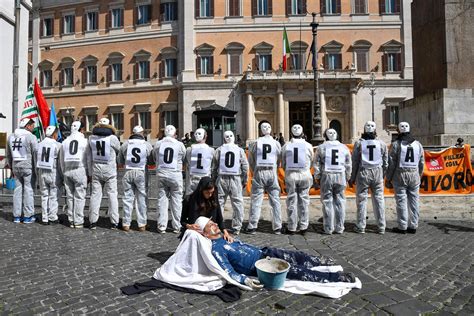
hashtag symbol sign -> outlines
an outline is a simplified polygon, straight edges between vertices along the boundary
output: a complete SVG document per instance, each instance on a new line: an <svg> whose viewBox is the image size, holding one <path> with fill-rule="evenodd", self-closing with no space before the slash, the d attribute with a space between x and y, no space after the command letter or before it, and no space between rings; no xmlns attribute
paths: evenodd
<svg viewBox="0 0 474 316"><path fill-rule="evenodd" d="M15 138L15 140L11 143L13 144L12 149L13 151L17 150L19 151L22 147L22 145L21 138Z"/></svg>

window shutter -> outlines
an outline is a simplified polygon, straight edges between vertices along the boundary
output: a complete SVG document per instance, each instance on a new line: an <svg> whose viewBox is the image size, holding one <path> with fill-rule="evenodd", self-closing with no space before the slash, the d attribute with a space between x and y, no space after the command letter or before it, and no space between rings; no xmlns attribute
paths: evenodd
<svg viewBox="0 0 474 316"><path fill-rule="evenodd" d="M59 82L61 88L64 84L64 70L62 69L61 68Z"/></svg>
<svg viewBox="0 0 474 316"><path fill-rule="evenodd" d="M322 58L324 67L325 70L329 69L329 64L327 56L327 54L325 53Z"/></svg>
<svg viewBox="0 0 474 316"><path fill-rule="evenodd" d="M139 79L139 62L135 62L134 69L134 78L135 80Z"/></svg>
<svg viewBox="0 0 474 316"><path fill-rule="evenodd" d="M75 79L74 75L74 71L75 73L74 68L71 68L71 80L72 78L71 82L72 80L72 85L76 85L75 84L74 77Z"/></svg>
<svg viewBox="0 0 474 316"><path fill-rule="evenodd" d="M107 68L106 72L107 82L111 82L112 80L112 66L110 63L109 66Z"/></svg>
<svg viewBox="0 0 474 316"><path fill-rule="evenodd" d="M120 20L119 27L124 27L124 10L122 7L120 10Z"/></svg>
<svg viewBox="0 0 474 316"><path fill-rule="evenodd" d="M153 7L150 3L148 6L147 4L148 12L148 18L147 23L151 23L153 19ZM159 20L159 16L157 19Z"/></svg>
<svg viewBox="0 0 474 316"><path fill-rule="evenodd" d="M336 2L336 12L337 14L341 14L341 0L335 0Z"/></svg>
<svg viewBox="0 0 474 316"><path fill-rule="evenodd" d="M402 69L402 55L401 53L397 53L396 55L396 59L397 63L396 68L395 70L397 71L401 71Z"/></svg>
<svg viewBox="0 0 474 316"><path fill-rule="evenodd" d="M64 34L64 27L65 19L63 16L60 20L60 33L61 35Z"/></svg>
<svg viewBox="0 0 474 316"><path fill-rule="evenodd" d="M41 71L40 74L40 87L44 87L44 71Z"/></svg>
<svg viewBox="0 0 474 316"><path fill-rule="evenodd" d="M388 70L388 64L387 57L388 55L384 53L382 56L382 68L383 72L387 72Z"/></svg>
<svg viewBox="0 0 474 316"><path fill-rule="evenodd" d="M133 25L136 26L138 21L138 7L135 6L133 10Z"/></svg>
<svg viewBox="0 0 474 316"><path fill-rule="evenodd" d="M395 0L395 13L400 13L401 11L401 5L400 0Z"/></svg>
<svg viewBox="0 0 474 316"><path fill-rule="evenodd" d="M96 12L95 16L94 14L94 19L97 32L99 29L99 12Z"/></svg>
<svg viewBox="0 0 474 316"><path fill-rule="evenodd" d="M208 74L214 74L214 61L213 56L210 56L209 59Z"/></svg>
<svg viewBox="0 0 474 316"><path fill-rule="evenodd" d="M40 37L43 37L44 35L44 19L41 19L40 24Z"/></svg>
<svg viewBox="0 0 474 316"><path fill-rule="evenodd" d="M336 63L336 69L340 69L338 70L342 69L342 54L338 53L340 54L337 54Z"/></svg>
<svg viewBox="0 0 474 316"><path fill-rule="evenodd" d="M165 60L163 59L159 64L159 76L160 78L164 78L166 74L165 71Z"/></svg>
<svg viewBox="0 0 474 316"><path fill-rule="evenodd" d="M200 2L199 0L195 0L195 18L201 17L200 16Z"/></svg>
<svg viewBox="0 0 474 316"><path fill-rule="evenodd" d="M291 7L291 0L285 0L286 2L286 15L288 16L292 14Z"/></svg>
<svg viewBox="0 0 474 316"><path fill-rule="evenodd" d="M150 79L150 61L147 61L146 63L147 65L147 69L146 78L149 79Z"/></svg>
<svg viewBox="0 0 474 316"><path fill-rule="evenodd" d="M260 70L259 59L259 55L256 55L255 57L255 61L254 66L255 68L253 69L259 71Z"/></svg>
<svg viewBox="0 0 474 316"><path fill-rule="evenodd" d="M75 14L72 19L72 33L75 33L75 25L76 23Z"/></svg>
<svg viewBox="0 0 474 316"><path fill-rule="evenodd" d="M273 13L273 5L272 0L268 0L268 15L272 15Z"/></svg>
<svg viewBox="0 0 474 316"><path fill-rule="evenodd" d="M85 32L87 31L87 14L86 12L83 16L82 31Z"/></svg>
<svg viewBox="0 0 474 316"><path fill-rule="evenodd" d="M163 21L164 19L164 4L160 4L159 15L159 21Z"/></svg>
<svg viewBox="0 0 474 316"><path fill-rule="evenodd" d="M174 59L173 66L173 77L176 77L177 76L178 68L178 60L176 59Z"/></svg>
<svg viewBox="0 0 474 316"><path fill-rule="evenodd" d="M257 12L257 0L252 0L252 4L251 2L252 7L251 12L252 16L256 16Z"/></svg>
<svg viewBox="0 0 474 316"><path fill-rule="evenodd" d="M234 16L242 16L243 14L241 12L240 4L240 0L233 0L234 4Z"/></svg>
<svg viewBox="0 0 474 316"><path fill-rule="evenodd" d="M197 75L201 75L202 71L201 73L201 58L198 56L196 59L196 73Z"/></svg>
<svg viewBox="0 0 474 316"><path fill-rule="evenodd" d="M387 128L390 123L390 119L389 114L390 116L390 110L389 112L388 108L386 108L382 110L383 122L384 129L385 128Z"/></svg>
<svg viewBox="0 0 474 316"><path fill-rule="evenodd" d="M320 12L323 14L327 13L326 10L326 5L325 0L320 0Z"/></svg>
<svg viewBox="0 0 474 316"><path fill-rule="evenodd" d="M82 71L82 76L81 81L82 79L82 85L84 86L87 82L87 67L84 67Z"/></svg>
<svg viewBox="0 0 474 316"><path fill-rule="evenodd" d="M210 2L210 17L214 17L214 0L209 0Z"/></svg>
<svg viewBox="0 0 474 316"><path fill-rule="evenodd" d="M307 11L307 0L302 0L302 14L305 15L306 15Z"/></svg>
<svg viewBox="0 0 474 316"><path fill-rule="evenodd" d="M386 13L385 2L385 0L379 0L379 13L382 14Z"/></svg>
<svg viewBox="0 0 474 316"><path fill-rule="evenodd" d="M111 16L112 14L110 9L106 14L106 27L107 29L111 29L112 25L112 21Z"/></svg>
<svg viewBox="0 0 474 316"><path fill-rule="evenodd" d="M270 71L273 70L272 55L269 55L269 61L268 66L269 64L269 69L266 70Z"/></svg>

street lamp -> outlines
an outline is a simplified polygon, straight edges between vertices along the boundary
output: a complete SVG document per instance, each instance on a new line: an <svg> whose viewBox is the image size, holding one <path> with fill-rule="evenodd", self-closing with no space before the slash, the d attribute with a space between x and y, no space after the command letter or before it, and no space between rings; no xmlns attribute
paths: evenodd
<svg viewBox="0 0 474 316"><path fill-rule="evenodd" d="M313 131L312 136L311 143L315 146L321 144L324 140L322 137L321 112L319 94L319 76L318 71L317 48L317 28L319 24L316 21L316 14L314 11L312 14L313 19L310 24L312 31L313 43L312 48L313 60L312 64L313 72L313 105L311 109L311 114L313 123L312 126Z"/></svg>
<svg viewBox="0 0 474 316"><path fill-rule="evenodd" d="M375 121L374 104L374 97L376 93L375 92L376 88L375 87L375 73L373 72L371 72L370 77L370 85L369 87L370 93L372 100L372 121L376 122Z"/></svg>

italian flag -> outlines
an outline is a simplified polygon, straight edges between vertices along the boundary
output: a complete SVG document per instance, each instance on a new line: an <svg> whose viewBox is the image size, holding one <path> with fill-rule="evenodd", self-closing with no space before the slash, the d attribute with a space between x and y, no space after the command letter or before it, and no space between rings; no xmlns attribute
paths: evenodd
<svg viewBox="0 0 474 316"><path fill-rule="evenodd" d="M286 71L287 69L287 58L289 54L291 54L290 44L289 43L287 34L286 27L284 27L283 38L283 58L282 67L283 71Z"/></svg>
<svg viewBox="0 0 474 316"><path fill-rule="evenodd" d="M49 123L49 108L35 77L34 87L30 85L28 93L24 103L21 115L20 121L25 118L31 119L35 121L35 127L32 133L40 140L44 138L44 131Z"/></svg>

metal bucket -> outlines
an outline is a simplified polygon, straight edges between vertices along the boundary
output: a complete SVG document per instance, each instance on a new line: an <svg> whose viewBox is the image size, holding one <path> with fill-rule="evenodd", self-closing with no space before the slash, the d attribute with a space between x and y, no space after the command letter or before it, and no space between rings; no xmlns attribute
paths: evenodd
<svg viewBox="0 0 474 316"><path fill-rule="evenodd" d="M278 289L283 287L290 265L287 261L281 259L273 258L265 258L257 261L255 264L259 281L267 288L272 289Z"/></svg>

